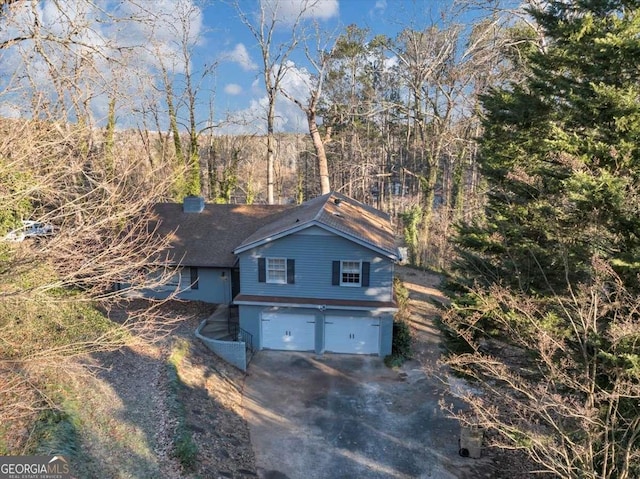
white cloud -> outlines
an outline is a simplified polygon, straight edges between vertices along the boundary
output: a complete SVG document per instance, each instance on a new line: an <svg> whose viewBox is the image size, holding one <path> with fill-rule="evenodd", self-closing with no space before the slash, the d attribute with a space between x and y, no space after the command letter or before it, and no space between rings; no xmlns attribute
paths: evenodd
<svg viewBox="0 0 640 479"><path fill-rule="evenodd" d="M249 107L231 114L231 124L222 128L219 133L238 134L246 134L251 133L266 134L266 113L268 105L268 100L263 88L261 88L257 79L253 84L253 90L258 96L251 101ZM276 132L307 132L306 116L298 106L279 94L276 103L275 123L274 128ZM305 103L309 95L311 80L311 76L306 69L297 67L290 61L287 65L287 72L282 81L282 88L290 95Z"/></svg>
<svg viewBox="0 0 640 479"><path fill-rule="evenodd" d="M255 78L251 85L251 91L252 91L254 95L260 95L260 93L264 93L264 88L261 84L261 79L259 78Z"/></svg>
<svg viewBox="0 0 640 479"><path fill-rule="evenodd" d="M254 71L258 69L258 65L252 61L250 56L244 44L242 43L238 43L233 50L230 51L223 55L223 57L231 61L239 64L243 70L248 71Z"/></svg>
<svg viewBox="0 0 640 479"><path fill-rule="evenodd" d="M387 6L387 1L385 0L376 0L375 4L373 8L370 12L372 16L376 14L381 15L383 15L386 10Z"/></svg>
<svg viewBox="0 0 640 479"><path fill-rule="evenodd" d="M277 19L284 23L293 23L299 15L304 19L311 19L326 20L338 16L339 12L339 0L260 0L262 8L270 15L275 13Z"/></svg>
<svg viewBox="0 0 640 479"><path fill-rule="evenodd" d="M225 93L233 96L240 95L243 91L242 87L237 84L231 83L226 85L225 84L224 91Z"/></svg>
<svg viewBox="0 0 640 479"><path fill-rule="evenodd" d="M83 104L88 98L93 118L99 123L105 117L108 103L107 92L117 97L118 116L131 124L136 122L134 111L139 110L146 92L153 90L152 81L158 81L160 58L170 75L183 73L185 68L179 39L186 35L189 48L198 45L202 30L203 15L193 0L157 0L152 4L135 0L67 0L63 2L37 2L33 11L30 2L18 2L14 8L4 11L3 27L0 31L0 41L29 35L37 16L42 37L61 38L61 42L42 40L42 47L53 69L35 49L32 41L24 41L3 50L0 66L0 90L13 93L0 97L0 111L5 114L14 111L17 104L25 116L29 116L31 103L24 98L37 98L44 104L56 103L61 97L56 94L56 81L77 69L79 64L83 69L76 73L80 77L66 93L79 96ZM72 39L72 43L65 43L67 39Z"/></svg>
<svg viewBox="0 0 640 479"><path fill-rule="evenodd" d="M306 101L309 97L313 84L311 75L306 68L297 68L293 62L290 61L286 63L286 73L282 82L282 89L286 91L289 95L306 103Z"/></svg>

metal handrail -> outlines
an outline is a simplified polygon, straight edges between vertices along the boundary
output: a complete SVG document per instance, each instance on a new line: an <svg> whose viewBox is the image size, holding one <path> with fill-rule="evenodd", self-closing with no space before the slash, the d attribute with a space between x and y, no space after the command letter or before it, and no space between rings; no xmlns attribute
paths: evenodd
<svg viewBox="0 0 640 479"><path fill-rule="evenodd" d="M239 333L239 324L235 322L228 321L228 334L235 340L237 340Z"/></svg>
<svg viewBox="0 0 640 479"><path fill-rule="evenodd" d="M252 334L248 332L241 328L240 329L240 334L246 346L247 355L246 360L246 365L248 365L253 357L254 353L253 345Z"/></svg>
<svg viewBox="0 0 640 479"><path fill-rule="evenodd" d="M245 330L241 328L238 328L239 332L239 338L246 344L247 348L250 352L253 352L252 338L252 334Z"/></svg>
<svg viewBox="0 0 640 479"><path fill-rule="evenodd" d="M229 322L228 325L229 334L230 334L234 341L241 341L245 343L249 351L253 352L253 338L252 334L245 330L239 327L239 323Z"/></svg>

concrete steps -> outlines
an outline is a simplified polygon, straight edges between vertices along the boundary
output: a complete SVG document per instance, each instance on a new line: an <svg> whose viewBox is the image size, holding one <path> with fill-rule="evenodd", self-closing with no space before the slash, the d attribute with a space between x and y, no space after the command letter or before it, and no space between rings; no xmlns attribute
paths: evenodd
<svg viewBox="0 0 640 479"><path fill-rule="evenodd" d="M252 357L253 353L250 338L248 341L242 333L238 334L240 332L237 308L230 309L227 305L220 305L210 317L202 321L195 332L196 337L200 339L210 350L223 359L243 371L246 371L247 366ZM236 331L235 336L229 333L230 327Z"/></svg>
<svg viewBox="0 0 640 479"><path fill-rule="evenodd" d="M221 337L229 334L227 321L225 318L224 322L218 321L212 322L208 320L206 325L202 328L201 333L206 336L215 339L221 339Z"/></svg>
<svg viewBox="0 0 640 479"><path fill-rule="evenodd" d="M230 341L238 339L236 338L232 338L229 333L229 321L230 313L228 305L221 304L206 321L205 325L200 330L200 334L215 340L228 340Z"/></svg>

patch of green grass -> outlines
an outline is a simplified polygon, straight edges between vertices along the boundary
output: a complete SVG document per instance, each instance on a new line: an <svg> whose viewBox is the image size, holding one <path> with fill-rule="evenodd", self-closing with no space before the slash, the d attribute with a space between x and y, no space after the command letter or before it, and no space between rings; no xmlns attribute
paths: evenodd
<svg viewBox="0 0 640 479"><path fill-rule="evenodd" d="M63 410L46 410L40 414L32 437L33 443L29 449L31 454L38 455L46 455L61 454L69 457L75 455L78 449L78 434L77 425L74 416Z"/></svg>
<svg viewBox="0 0 640 479"><path fill-rule="evenodd" d="M169 364L170 364L177 368L184 359L184 358L188 356L190 352L190 346L188 341L182 338L178 338L172 348L171 353L168 360Z"/></svg>
<svg viewBox="0 0 640 479"><path fill-rule="evenodd" d="M6 425L2 424L0 424L0 456L6 456L11 455L11 451L6 441L7 429Z"/></svg>
<svg viewBox="0 0 640 479"><path fill-rule="evenodd" d="M44 300L30 301L0 301L0 324L4 341L0 345L0 357L7 359L20 359L49 350L62 348L74 354L99 343L104 347L125 345L130 335L125 329L111 321L89 303L79 302L52 302Z"/></svg>
<svg viewBox="0 0 640 479"><path fill-rule="evenodd" d="M47 453L51 451L61 454L73 455L77 442L78 421L72 393L67 390L68 377L61 373L60 366L84 354L96 351L117 349L128 342L132 336L125 328L113 322L97 309L92 302L74 298L77 293L59 289L50 294L8 295L0 299L0 359L4 361L2 373L7 382L23 384L25 389L15 393L10 390L0 391L0 399L8 412L9 419L0 418L0 454L27 451L34 453ZM38 282L48 281L50 273L46 267L41 267L26 275L12 279L13 283L5 286L10 289L16 285L38 286ZM47 409L28 418L13 420L10 415L22 410L37 410L43 406L41 399L43 395L47 398ZM18 432L26 428L31 431L28 439ZM29 367L22 366L25 360Z"/></svg>
<svg viewBox="0 0 640 479"><path fill-rule="evenodd" d="M46 386L50 399L60 406L43 410L38 416L29 439L25 447L25 454L38 455L50 455L59 454L71 457L77 454L79 450L79 431L81 424L78 412L79 405L72 392L64 385L55 383L53 378L48 378Z"/></svg>
<svg viewBox="0 0 640 479"><path fill-rule="evenodd" d="M180 364L189 353L190 349L189 343L185 339L180 338L176 342L172 349L171 353L167 362L167 371L169 386L169 396L168 401L170 410L177 422L174 438L174 443L173 454L183 467L188 470L193 468L196 463L198 452L198 448L194 441L186 422L186 411L184 405L180 399L180 395L181 391L184 386L179 376L178 369Z"/></svg>

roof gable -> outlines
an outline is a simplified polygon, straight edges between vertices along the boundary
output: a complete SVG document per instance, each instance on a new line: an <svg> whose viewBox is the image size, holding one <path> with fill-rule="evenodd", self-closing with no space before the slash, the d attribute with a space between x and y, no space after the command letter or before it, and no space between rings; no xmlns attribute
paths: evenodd
<svg viewBox="0 0 640 479"><path fill-rule="evenodd" d="M388 215L378 210L339 193L334 192L315 198L285 212L280 217L258 229L241 243L233 252L237 254L277 239L303 230L312 226L317 226L384 255L392 259L399 259L390 220Z"/></svg>

